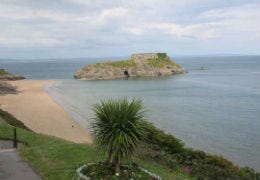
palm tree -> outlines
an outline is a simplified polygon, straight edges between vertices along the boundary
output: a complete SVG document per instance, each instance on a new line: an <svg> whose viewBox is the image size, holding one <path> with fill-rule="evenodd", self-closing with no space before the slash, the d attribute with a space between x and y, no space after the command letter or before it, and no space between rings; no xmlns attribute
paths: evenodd
<svg viewBox="0 0 260 180"><path fill-rule="evenodd" d="M120 169L120 164L123 158L128 157L132 157L136 148L143 139L145 134L144 122L143 120L144 114L144 110L141 99L134 99L131 101L129 101L125 98L118 100L113 100L101 101L101 103L94 106L94 110L95 116L94 120L92 124L93 133L97 143L99 149L107 155L110 163L115 163L116 173L119 173Z"/></svg>

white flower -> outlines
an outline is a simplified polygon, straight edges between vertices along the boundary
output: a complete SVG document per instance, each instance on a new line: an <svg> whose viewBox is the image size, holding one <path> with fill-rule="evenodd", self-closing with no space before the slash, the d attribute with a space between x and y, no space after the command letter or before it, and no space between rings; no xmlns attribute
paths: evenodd
<svg viewBox="0 0 260 180"><path fill-rule="evenodd" d="M114 174L117 176L119 176L119 173Z"/></svg>

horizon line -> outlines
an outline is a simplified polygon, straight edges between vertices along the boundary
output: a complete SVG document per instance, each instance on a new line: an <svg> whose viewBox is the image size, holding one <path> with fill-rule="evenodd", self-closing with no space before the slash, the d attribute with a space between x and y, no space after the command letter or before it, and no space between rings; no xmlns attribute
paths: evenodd
<svg viewBox="0 0 260 180"><path fill-rule="evenodd" d="M37 58L10 58L0 57L0 60L59 60L64 59L62 60L77 59L100 59L111 58L115 58L130 57L132 54L128 55L124 55L118 56L114 55L110 56L100 56L80 57L55 57ZM229 53L211 54L177 54L173 55L166 53L171 57L201 57L218 56L260 56L260 54L241 54Z"/></svg>

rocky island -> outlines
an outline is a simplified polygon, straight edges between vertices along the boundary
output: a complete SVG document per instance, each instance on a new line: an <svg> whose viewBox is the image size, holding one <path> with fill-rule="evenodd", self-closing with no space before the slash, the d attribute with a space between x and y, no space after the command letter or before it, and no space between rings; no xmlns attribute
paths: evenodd
<svg viewBox="0 0 260 180"><path fill-rule="evenodd" d="M141 77L155 77L169 75L184 73L186 71L181 66L171 60L169 56L165 53L143 53L141 54L133 54L130 60L116 61L111 61L98 63L84 66L83 68L75 72L74 78L78 79L93 80L118 79L118 78Z"/></svg>

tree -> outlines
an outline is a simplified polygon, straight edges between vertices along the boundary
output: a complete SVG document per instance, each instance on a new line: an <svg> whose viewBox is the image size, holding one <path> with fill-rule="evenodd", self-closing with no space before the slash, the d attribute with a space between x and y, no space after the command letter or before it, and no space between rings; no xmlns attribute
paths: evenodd
<svg viewBox="0 0 260 180"><path fill-rule="evenodd" d="M130 159L133 155L135 150L143 139L145 135L144 120L143 121L144 114L144 110L141 99L134 99L131 101L129 101L125 98L118 100L109 100L103 101L99 104L94 105L93 109L95 114L94 120L92 124L93 133L97 143L99 149L107 155L110 163L115 163L116 171L118 174L120 170L120 164L123 158L130 157Z"/></svg>

